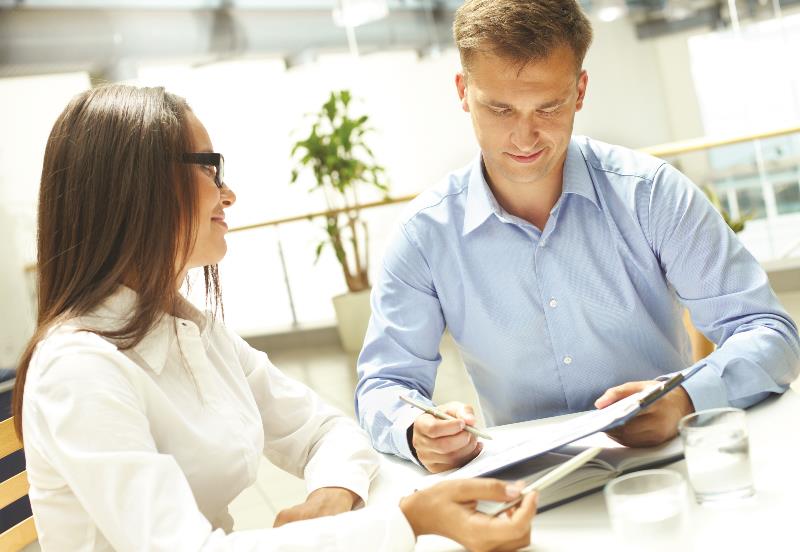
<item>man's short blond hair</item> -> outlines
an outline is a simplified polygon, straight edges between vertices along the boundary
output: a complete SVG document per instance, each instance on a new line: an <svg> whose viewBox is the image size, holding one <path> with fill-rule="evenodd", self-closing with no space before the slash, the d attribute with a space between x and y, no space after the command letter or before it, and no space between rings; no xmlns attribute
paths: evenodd
<svg viewBox="0 0 800 552"><path fill-rule="evenodd" d="M468 73L470 63L476 53L492 54L522 66L530 62L539 61L549 56L554 49L564 46L569 47L574 54L577 71L582 68L583 61L592 39L592 30L590 22L576 0L467 0L456 12L453 28L455 42L460 54L463 68Z"/></svg>

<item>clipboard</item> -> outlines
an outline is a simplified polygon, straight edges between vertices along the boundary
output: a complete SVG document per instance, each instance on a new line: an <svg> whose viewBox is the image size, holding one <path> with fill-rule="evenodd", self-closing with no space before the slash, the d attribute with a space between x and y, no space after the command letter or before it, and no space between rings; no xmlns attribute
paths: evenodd
<svg viewBox="0 0 800 552"><path fill-rule="evenodd" d="M598 432L603 432L622 425L691 377L707 364L700 364L612 404L602 409L589 411L565 421L544 426L541 430L521 441L492 448L487 446L479 456L464 466L445 475L442 479L459 479L490 476L500 471Z"/></svg>

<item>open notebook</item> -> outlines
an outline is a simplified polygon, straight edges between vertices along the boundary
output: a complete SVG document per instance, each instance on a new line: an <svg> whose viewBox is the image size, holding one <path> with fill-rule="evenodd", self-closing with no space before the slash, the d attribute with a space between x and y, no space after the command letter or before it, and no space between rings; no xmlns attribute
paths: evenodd
<svg viewBox="0 0 800 552"><path fill-rule="evenodd" d="M683 449L678 437L660 446L648 448L629 448L618 444L604 434L595 434L574 443L535 457L494 473L490 477L511 481L524 480L528 484L538 479L559 465L590 447L599 446L603 447L603 451L578 469L541 491L538 504L538 511L540 512L586 495L600 489L610 480L620 475L634 471L657 467L683 458ZM478 510L485 511L498 503L483 501L478 503Z"/></svg>
<svg viewBox="0 0 800 552"><path fill-rule="evenodd" d="M496 432L494 441L484 441L484 449L478 457L463 468L426 476L421 483L417 481L416 488L426 488L442 480L469 477L490 477L510 481L524 480L528 484L538 479L572 457L591 447L603 447L602 453L542 491L538 503L538 512L549 509L599 490L610 480L625 473L662 466L683 459L683 448L679 436L657 447L637 448L626 447L613 440L604 433L595 433L558 448L489 472L470 473L472 465L492 465L494 457L502 455L521 439L527 440L528 435L518 436L505 435L501 432ZM486 512L501 503L480 501L477 510ZM548 425L530 429L534 434L547 433ZM569 421L577 415L567 415L558 419Z"/></svg>

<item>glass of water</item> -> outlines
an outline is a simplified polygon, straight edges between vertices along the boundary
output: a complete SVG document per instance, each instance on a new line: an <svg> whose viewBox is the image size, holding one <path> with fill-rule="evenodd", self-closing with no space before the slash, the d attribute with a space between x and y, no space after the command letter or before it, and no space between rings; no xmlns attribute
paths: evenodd
<svg viewBox="0 0 800 552"><path fill-rule="evenodd" d="M679 430L684 447L684 453L690 481L699 504L734 498L744 498L754 495L754 490L749 452L749 445L745 411L735 408L720 408L700 411L686 416L679 421Z"/></svg>
<svg viewBox="0 0 800 552"><path fill-rule="evenodd" d="M622 549L633 551L672 552L686 548L687 542L688 504L688 488L682 474L670 470L659 469L639 471L613 479L604 488L605 499L612 526Z"/></svg>

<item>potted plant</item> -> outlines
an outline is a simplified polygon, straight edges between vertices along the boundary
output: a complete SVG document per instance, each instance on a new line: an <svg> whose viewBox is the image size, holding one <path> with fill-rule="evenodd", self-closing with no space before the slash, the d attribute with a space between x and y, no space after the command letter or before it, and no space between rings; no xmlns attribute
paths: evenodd
<svg viewBox="0 0 800 552"><path fill-rule="evenodd" d="M340 338L344 349L349 352L358 352L362 345L370 314L369 299L370 286L368 274L369 265L367 225L360 217L359 188L374 187L387 197L388 187L384 178L384 168L375 162L374 154L365 141L365 137L372 129L367 126L368 116L350 117L351 97L349 90L333 91L320 110L314 114L310 134L294 144L291 153L295 163L290 182L295 183L302 172L311 169L315 180L309 191L323 194L327 206L324 229L328 236L316 246L315 263L327 245L332 248L341 266L349 293L333 298Z"/></svg>

